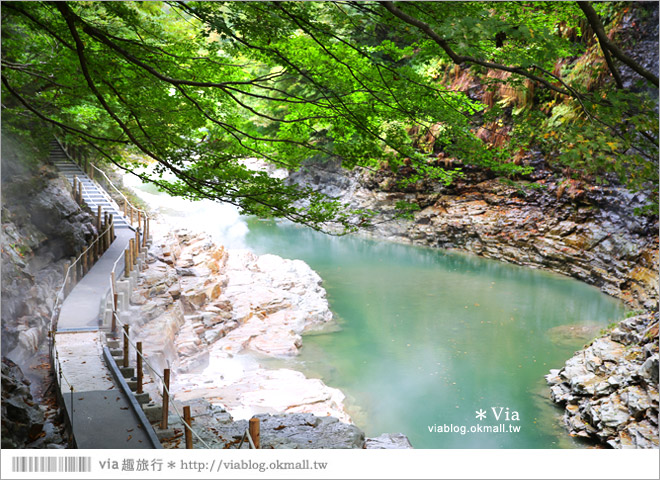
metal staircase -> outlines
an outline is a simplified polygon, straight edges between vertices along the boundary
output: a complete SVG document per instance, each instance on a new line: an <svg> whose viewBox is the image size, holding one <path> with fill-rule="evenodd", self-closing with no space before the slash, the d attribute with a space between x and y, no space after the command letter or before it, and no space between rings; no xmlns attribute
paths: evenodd
<svg viewBox="0 0 660 480"><path fill-rule="evenodd" d="M93 181L89 177L76 163L72 161L57 140L50 141L50 150L49 161L61 172L73 186L75 176L82 184L82 196L85 204L91 208L93 213L97 211L98 206L101 206L102 214L108 213L113 215L115 229L127 228L131 228L116 202L101 188Z"/></svg>

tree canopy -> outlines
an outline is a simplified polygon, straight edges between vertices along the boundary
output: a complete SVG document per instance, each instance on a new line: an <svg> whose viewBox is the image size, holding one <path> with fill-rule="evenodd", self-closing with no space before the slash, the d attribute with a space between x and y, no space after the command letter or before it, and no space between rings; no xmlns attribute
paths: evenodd
<svg viewBox="0 0 660 480"><path fill-rule="evenodd" d="M209 198L236 204L246 213L287 218L322 230L334 223L350 229L363 212L352 212L336 200L306 188L292 186L246 166L246 159L259 158L294 171L304 162L340 158L344 166L372 169L412 166L409 181L424 178L447 183L461 173L460 168L447 168L437 157L453 157L513 177L529 174L528 152L539 152L551 163L603 182L609 180L654 192L653 204L657 206L658 132L657 109L658 77L617 44L618 25L631 6L625 3L540 2L2 2L2 40L3 128L24 129L37 122L125 169L136 171L131 150L156 162L152 174L138 173L168 192L194 199ZM421 145L420 138L431 136L432 147ZM633 82L622 79L625 69L632 72Z"/></svg>

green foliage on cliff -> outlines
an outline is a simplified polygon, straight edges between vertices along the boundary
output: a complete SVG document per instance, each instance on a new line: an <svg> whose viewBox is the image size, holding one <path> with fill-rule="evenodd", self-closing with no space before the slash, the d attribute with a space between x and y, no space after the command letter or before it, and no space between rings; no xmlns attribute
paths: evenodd
<svg viewBox="0 0 660 480"><path fill-rule="evenodd" d="M136 166L124 152L132 150L155 161L151 179L168 192L194 199L211 198L233 203L249 214L283 217L321 229L333 224L353 229L347 207L310 189L291 186L245 167L244 160L257 157L293 170L309 157L340 157L345 167L376 169L386 165L396 172L406 171L404 184L424 178L447 183L461 171L444 165L437 157L456 158L513 178L530 173L525 156L533 148L572 171L600 178L613 173L631 187L657 189L657 76L636 63L602 32L613 34L627 6L560 2L72 2L2 2L3 127L25 129L24 119L37 119L97 155L131 170ZM630 88L622 84L620 70L623 64L635 71L641 85ZM176 181L165 180L164 173L175 173ZM422 137L429 139L425 148L419 146Z"/></svg>

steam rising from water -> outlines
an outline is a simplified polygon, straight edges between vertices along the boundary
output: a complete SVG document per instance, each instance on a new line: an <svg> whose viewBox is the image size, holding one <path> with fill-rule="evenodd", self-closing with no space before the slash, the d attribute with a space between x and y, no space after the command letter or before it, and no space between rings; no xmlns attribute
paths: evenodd
<svg viewBox="0 0 660 480"><path fill-rule="evenodd" d="M247 248L245 238L249 230L245 220L239 216L238 208L232 205L217 202L210 200L193 201L178 197L173 197L159 193L154 185L144 183L136 176L128 174L123 177L124 185L132 189L141 200L162 217L167 224L177 227L187 228L196 232L202 231L209 234L217 245L223 245L227 248Z"/></svg>

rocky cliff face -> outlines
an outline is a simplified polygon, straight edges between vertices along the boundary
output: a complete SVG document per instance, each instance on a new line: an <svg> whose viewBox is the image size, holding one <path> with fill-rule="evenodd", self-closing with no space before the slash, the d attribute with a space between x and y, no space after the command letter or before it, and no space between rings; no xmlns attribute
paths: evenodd
<svg viewBox="0 0 660 480"><path fill-rule="evenodd" d="M50 166L29 167L25 151L3 135L2 152L2 230L1 247L2 269L2 386L2 446L9 448L59 448L63 443L59 425L52 423L56 416L53 397L43 393L49 389L47 375L32 375L31 368L44 361L35 355L47 346L45 341L53 308L64 277L64 263L82 249L95 233L91 215L83 211L70 196L65 182ZM31 385L22 372L27 372L34 381ZM33 398L34 391L39 392L39 398ZM45 363L42 370L48 371Z"/></svg>
<svg viewBox="0 0 660 480"><path fill-rule="evenodd" d="M546 378L551 387L552 400L565 407L564 419L571 435L598 440L616 448L659 448L658 429L658 313L635 316L624 320L608 334L593 341L589 346L575 354L562 369L552 371Z"/></svg>
<svg viewBox="0 0 660 480"><path fill-rule="evenodd" d="M2 358L2 375L1 428L2 448L20 448L37 439L41 433L44 425L44 414L35 403L30 392L29 383L18 366L8 358Z"/></svg>
<svg viewBox="0 0 660 480"><path fill-rule="evenodd" d="M566 180L549 170L539 169L533 176L540 187L526 188L510 185L478 168L463 166L466 175L450 186L432 185L421 182L402 191L396 187L397 177L388 172L359 175L355 172L344 172L335 165L316 170L312 173L298 172L290 177L291 182L319 186L323 192L340 198L354 207L372 209L377 213L363 233L397 242L468 251L486 257L535 268L545 268L597 286L610 295L620 298L633 308L657 309L658 295L658 218L635 215L635 208L644 205L646 199L643 193L634 194L618 187L594 186L575 180ZM421 208L412 214L412 219L397 218L396 204L399 200L416 204Z"/></svg>
<svg viewBox="0 0 660 480"><path fill-rule="evenodd" d="M91 215L82 210L71 197L64 180L47 165L36 171L30 171L15 159L7 158L3 151L2 179L2 352L20 364L36 352L45 338L56 296L64 277L64 263L79 252L95 233Z"/></svg>
<svg viewBox="0 0 660 480"><path fill-rule="evenodd" d="M7 358L3 357L1 377L2 381L1 408L1 448L66 448L64 437L63 425L58 421L57 409L52 398L44 402L43 395L34 397L31 392L32 384L24 375L19 366Z"/></svg>

